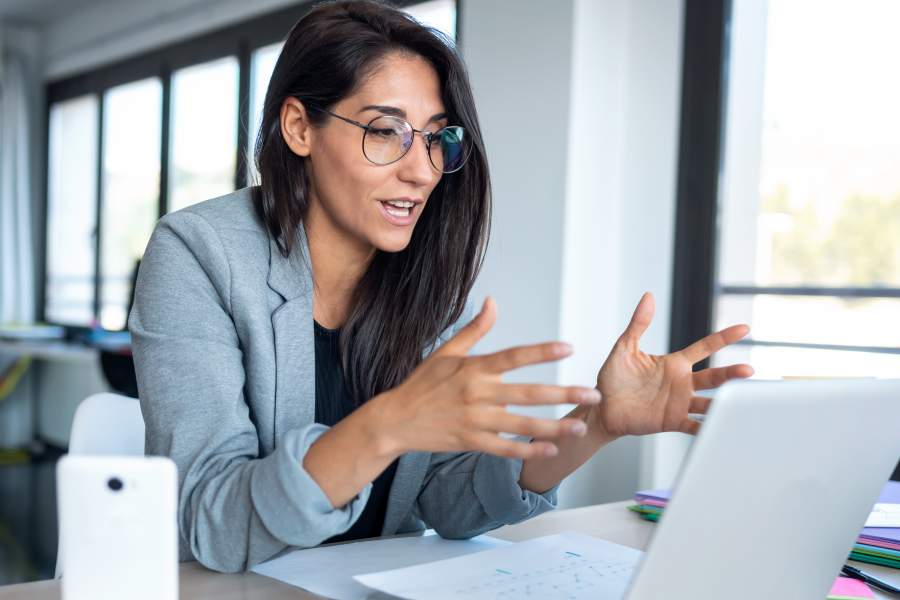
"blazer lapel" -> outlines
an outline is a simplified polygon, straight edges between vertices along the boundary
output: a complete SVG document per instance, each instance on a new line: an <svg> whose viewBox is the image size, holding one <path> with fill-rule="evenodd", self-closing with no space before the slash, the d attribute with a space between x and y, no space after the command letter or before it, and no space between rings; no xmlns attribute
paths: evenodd
<svg viewBox="0 0 900 600"><path fill-rule="evenodd" d="M303 224L298 227L298 238L295 246L289 257L285 258L280 252L274 240L270 238L270 267L267 281L270 288L280 294L286 301L272 313L275 351L275 406L274 435L276 447L286 431L313 423L315 416L315 359L313 335L312 277L308 246Z"/></svg>

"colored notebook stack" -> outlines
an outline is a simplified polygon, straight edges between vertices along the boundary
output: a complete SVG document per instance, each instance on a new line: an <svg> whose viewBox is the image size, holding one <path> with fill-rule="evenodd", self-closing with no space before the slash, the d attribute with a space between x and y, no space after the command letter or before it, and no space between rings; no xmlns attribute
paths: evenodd
<svg viewBox="0 0 900 600"><path fill-rule="evenodd" d="M849 559L900 569L900 528L875 528L867 527L862 530L850 554ZM658 489L638 492L634 497L637 504L627 507L647 520L658 521L661 516L670 497L670 490ZM891 481L886 484L878 500L879 503L900 504L900 482Z"/></svg>

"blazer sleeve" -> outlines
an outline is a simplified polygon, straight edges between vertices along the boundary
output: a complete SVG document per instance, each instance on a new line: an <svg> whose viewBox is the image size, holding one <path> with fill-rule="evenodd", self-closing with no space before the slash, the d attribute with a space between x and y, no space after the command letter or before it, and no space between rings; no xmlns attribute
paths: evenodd
<svg viewBox="0 0 900 600"><path fill-rule="evenodd" d="M559 484L541 494L523 489L518 483L524 460L502 457L480 452L433 453L424 480L414 506L415 514L442 537L453 539L466 539L507 524L512 524L523 521L555 508L557 504ZM448 339L473 318L475 310L470 300L461 316L451 329ZM528 436L515 436L517 441L531 441Z"/></svg>
<svg viewBox="0 0 900 600"><path fill-rule="evenodd" d="M194 558L212 570L233 572L247 569L289 546L310 547L348 529L360 515L369 496L371 483L345 506L334 509L322 490L302 467L302 459L310 445L328 429L318 423L288 432L271 455L260 457L258 435L245 400L243 354L231 315L231 283L229 261L216 232L202 216L184 210L165 216L156 227L143 258L136 285L135 302L129 320L141 406L146 425L146 454L170 456L178 466L179 484L178 513L182 560Z"/></svg>

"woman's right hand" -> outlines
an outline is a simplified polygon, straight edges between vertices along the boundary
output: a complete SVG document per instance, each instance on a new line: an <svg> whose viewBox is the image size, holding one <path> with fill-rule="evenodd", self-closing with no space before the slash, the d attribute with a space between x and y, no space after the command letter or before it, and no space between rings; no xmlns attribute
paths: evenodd
<svg viewBox="0 0 900 600"><path fill-rule="evenodd" d="M487 355L466 356L472 346L488 332L495 322L496 310L493 299L487 298L478 315L420 364L402 384L375 397L368 403L378 422L379 436L391 453L398 456L409 451L479 451L512 458L526 458L556 455L556 445L549 441L522 442L500 437L501 432L537 438L557 438L562 435L585 435L586 427L582 420L569 418L557 419L534 418L507 412L508 405L598 404L600 400L599 391L589 387L502 383L501 376L506 371L529 365L558 360L571 354L572 348L566 344L552 342L511 348Z"/></svg>

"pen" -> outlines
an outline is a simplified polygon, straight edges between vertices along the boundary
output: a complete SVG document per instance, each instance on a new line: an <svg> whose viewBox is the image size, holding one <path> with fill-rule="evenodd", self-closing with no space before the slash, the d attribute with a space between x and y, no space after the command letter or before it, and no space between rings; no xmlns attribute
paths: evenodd
<svg viewBox="0 0 900 600"><path fill-rule="evenodd" d="M885 582L879 580L867 574L860 570L848 565L843 565L842 570L843 574L852 578L860 580L881 590L896 595L900 595L900 589L897 588Z"/></svg>

